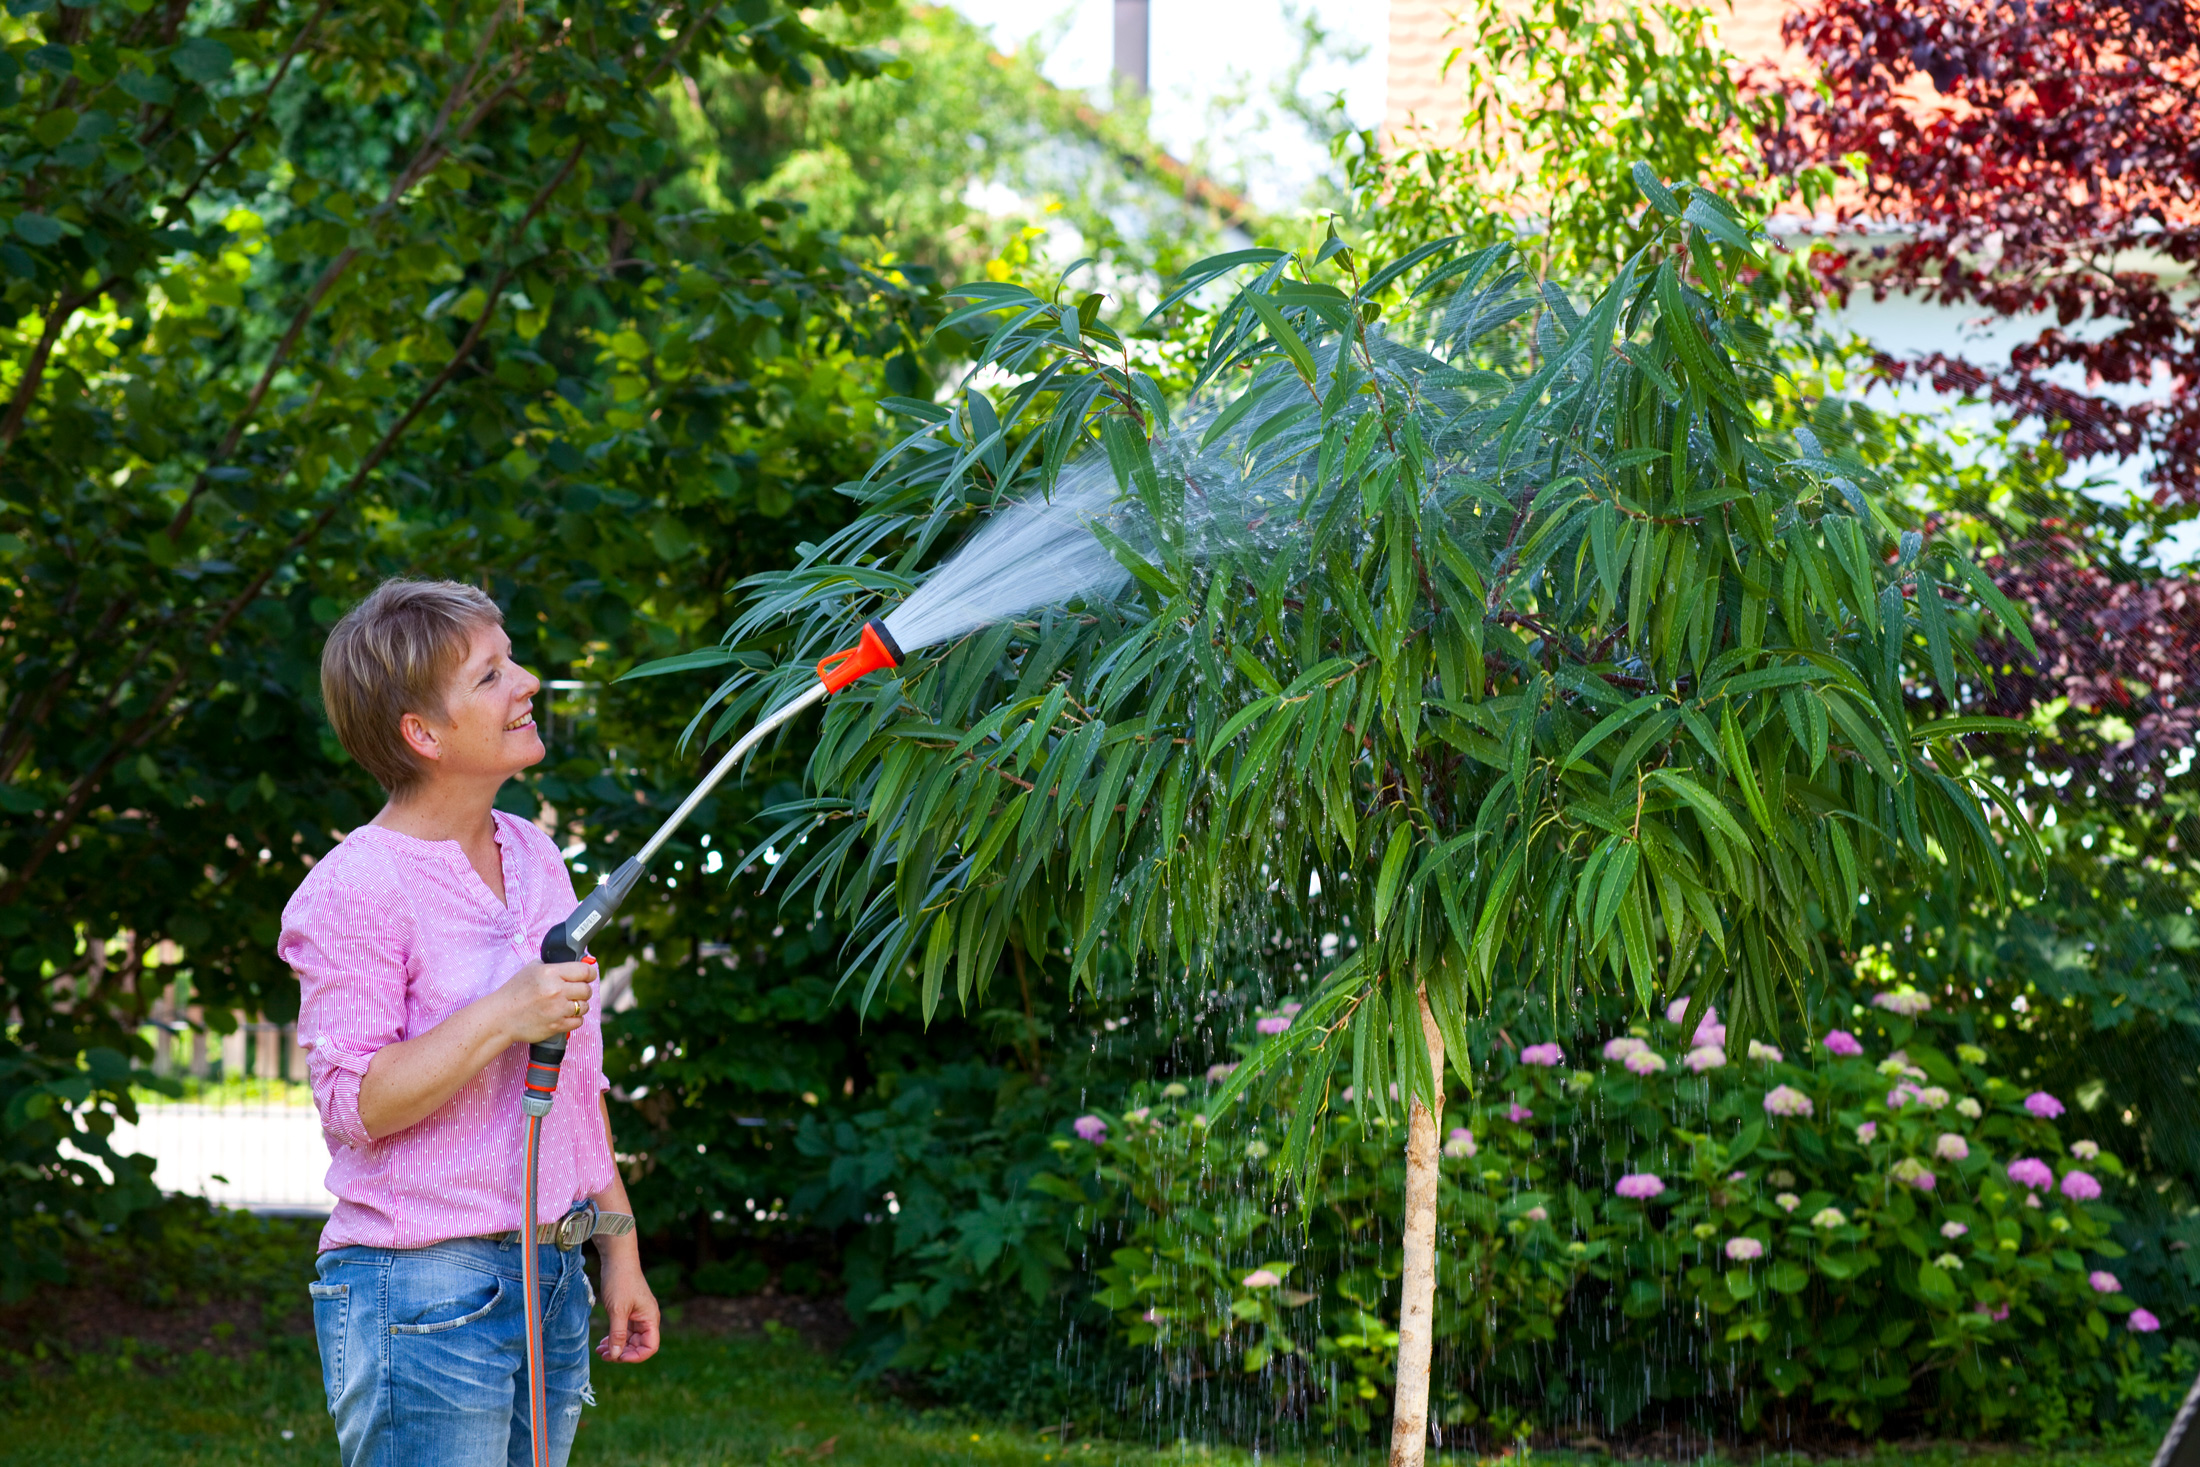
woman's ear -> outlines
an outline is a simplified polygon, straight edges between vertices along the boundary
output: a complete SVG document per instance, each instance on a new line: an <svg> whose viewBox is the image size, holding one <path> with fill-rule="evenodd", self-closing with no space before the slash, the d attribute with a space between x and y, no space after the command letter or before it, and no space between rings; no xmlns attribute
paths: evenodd
<svg viewBox="0 0 2200 1467"><path fill-rule="evenodd" d="M400 716L400 734L407 746L416 757L432 762L439 762L443 752L438 738L430 726L417 714L408 711Z"/></svg>

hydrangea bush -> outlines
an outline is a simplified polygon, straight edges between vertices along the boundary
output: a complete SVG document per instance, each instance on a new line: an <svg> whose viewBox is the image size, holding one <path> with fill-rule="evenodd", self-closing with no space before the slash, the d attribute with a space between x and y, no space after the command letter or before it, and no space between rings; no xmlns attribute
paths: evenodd
<svg viewBox="0 0 2200 1467"><path fill-rule="evenodd" d="M1621 1429L1656 1404L1726 1428L2053 1437L2118 1431L2172 1407L2199 1360L2125 1290L2112 1197L2125 1172L2117 1156L2059 1133L2060 1101L1998 1077L1985 1049L1935 1046L1915 1026L1924 998L1902 989L1880 996L1883 1022L1873 1045L1834 1029L1793 1055L1761 1042L1730 1056L1715 1015L1685 1031L1673 1020L1642 1024L1581 1055L1547 1042L1503 1049L1481 1094L1448 1104L1440 1230L1445 1241L1434 1418L1442 1428L1506 1434L1541 1424ZM1121 1117L1092 1117L1060 1145L1091 1224L1115 1238L1100 1294L1129 1340L1160 1352L1159 1389L1233 1371L1278 1414L1332 1430L1364 1430L1386 1410L1398 1255L1390 1225L1401 1180L1380 1096L1360 1100L1372 1118L1265 1111L1209 1121L1195 1082ZM1291 1125L1315 1126L1322 1168L1305 1208L1272 1200L1270 1145Z"/></svg>

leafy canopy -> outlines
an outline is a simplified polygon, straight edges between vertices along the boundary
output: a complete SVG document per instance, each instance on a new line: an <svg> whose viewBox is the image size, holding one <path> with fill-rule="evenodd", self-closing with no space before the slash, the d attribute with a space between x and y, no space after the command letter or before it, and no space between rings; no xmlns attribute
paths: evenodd
<svg viewBox="0 0 2200 1467"><path fill-rule="evenodd" d="M1914 721L1901 679L1917 663L1943 687L1980 674L1968 659L1969 590L2019 629L2002 597L1953 547L1887 531L1865 466L1762 431L1748 409L1768 350L1733 294L1755 246L1722 200L1638 170L1653 238L1586 307L1527 281L1504 244L1465 254L1440 240L1367 275L1338 241L1305 256L1245 250L1188 271L1170 303L1254 270L1210 320L1201 381L1229 384L1222 410L1173 423L1160 391L1077 306L1004 286L964 291L1001 324L979 361L1017 377L999 405L978 391L926 421L875 469L863 517L789 573L766 577L736 639L795 618L801 655L813 657L879 600L901 594L944 526L971 507L1039 490L1056 463L1097 440L1148 532L1151 560L1117 543L1132 578L1125 594L985 629L831 705L809 763L816 796L792 808L780 841L809 832L790 882L854 923L868 993L915 963L929 1009L953 967L962 1000L983 991L1006 943L1061 956L1083 977L1103 942L1191 972L1290 930L1333 934L1337 956L1267 1058L1308 1055L1301 1130L1348 1045L1360 1103L1432 1087L1414 997L1423 988L1451 1047L1499 979L1530 978L1562 1009L1583 991L1730 993L1739 1033L1779 1026L1779 990L1817 972L1820 928L1848 929L1866 871L1951 868L2000 892L2009 878L1986 808L2007 799L1971 775L1957 739L1986 720Z"/></svg>
<svg viewBox="0 0 2200 1467"><path fill-rule="evenodd" d="M539 704L553 758L506 802L533 815L544 795L570 843L614 844L690 766L673 747L680 716L661 683L596 695L605 674L723 623L722 589L844 520L827 486L861 469L884 382L924 391L918 345L934 293L927 271L870 269L863 250L803 226L775 203L733 210L702 205L664 104L683 67L723 64L790 84L876 72L884 58L835 42L767 0L659 18L626 6L284 4L14 5L0 20L0 587L0 984L0 1209L21 1221L0 1258L0 1294L55 1263L46 1242L70 1215L110 1223L158 1198L144 1170L108 1152L112 1118L125 1116L144 1017L165 990L224 1030L242 1013L292 1016L299 989L272 951L280 911L308 863L373 811L377 792L336 746L317 707L316 657L327 623L386 574L449 575L486 585L505 608L519 658L558 683ZM722 942L733 921L655 907L634 914L670 967L699 928Z"/></svg>

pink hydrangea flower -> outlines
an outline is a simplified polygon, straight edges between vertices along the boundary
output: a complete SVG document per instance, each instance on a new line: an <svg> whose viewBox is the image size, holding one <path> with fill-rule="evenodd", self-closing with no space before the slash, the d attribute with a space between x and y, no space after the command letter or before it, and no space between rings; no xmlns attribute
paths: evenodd
<svg viewBox="0 0 2200 1467"><path fill-rule="evenodd" d="M1258 1019L1255 1026L1257 1033L1266 1036L1280 1035L1291 1027L1292 1019L1283 1015Z"/></svg>
<svg viewBox="0 0 2200 1467"><path fill-rule="evenodd" d="M2127 1325L2130 1330L2141 1333L2151 1333L2160 1329L2160 1320L2145 1308L2134 1308L2127 1318Z"/></svg>
<svg viewBox="0 0 2200 1467"><path fill-rule="evenodd" d="M1648 1046L1642 1039L1632 1036L1620 1036L1609 1041L1604 1045L1602 1053L1607 1060L1618 1062L1626 1060L1630 1055L1648 1050Z"/></svg>
<svg viewBox="0 0 2200 1467"><path fill-rule="evenodd" d="M1726 1040L1726 1027L1711 1020L1708 1020L1698 1026L1691 1038L1691 1047L1723 1046Z"/></svg>
<svg viewBox="0 0 2200 1467"><path fill-rule="evenodd" d="M2053 1119L2063 1114L2065 1109L2062 1103L2049 1093L2039 1090L2027 1096L2024 1102L2024 1108L2034 1116L2043 1119Z"/></svg>
<svg viewBox="0 0 2200 1467"><path fill-rule="evenodd" d="M1219 1083L1230 1075L1237 1067L1237 1062L1220 1062L1209 1067L1205 1075L1209 1083Z"/></svg>
<svg viewBox="0 0 2200 1467"><path fill-rule="evenodd" d="M1624 1175L1615 1186L1615 1191L1620 1197L1632 1199L1648 1199L1658 1197L1666 1188L1661 1178L1653 1174L1639 1173Z"/></svg>
<svg viewBox="0 0 2200 1467"><path fill-rule="evenodd" d="M1624 1065L1632 1073L1645 1076L1661 1072L1667 1068L1666 1060L1653 1052L1645 1048L1630 1053L1625 1057Z"/></svg>
<svg viewBox="0 0 2200 1467"><path fill-rule="evenodd" d="M1780 1048L1755 1040L1750 1040L1747 1049L1747 1058L1752 1061L1778 1063L1784 1061L1784 1056Z"/></svg>
<svg viewBox="0 0 2200 1467"><path fill-rule="evenodd" d="M1455 1128L1449 1134L1443 1148L1445 1155L1453 1159L1470 1159L1476 1156L1478 1150L1472 1130L1465 1128Z"/></svg>
<svg viewBox="0 0 2200 1467"><path fill-rule="evenodd" d="M2090 1140L2080 1140L2072 1143L2069 1149L2072 1156L2080 1160L2094 1160L2100 1153L2100 1148L2097 1143Z"/></svg>
<svg viewBox="0 0 2200 1467"><path fill-rule="evenodd" d="M1724 1250L1726 1255L1731 1261L1742 1262L1753 1261L1762 1257L1764 1252L1763 1244L1757 1239L1746 1237L1735 1237L1726 1242Z"/></svg>
<svg viewBox="0 0 2200 1467"><path fill-rule="evenodd" d="M1261 1289L1278 1287L1282 1282L1282 1278L1275 1271L1265 1268L1259 1268L1246 1275L1241 1282L1244 1287L1251 1289Z"/></svg>
<svg viewBox="0 0 2200 1467"><path fill-rule="evenodd" d="M1288 1017L1295 1016L1304 1007L1298 1002L1287 1002L1279 1006L1279 1012Z"/></svg>
<svg viewBox="0 0 2200 1467"><path fill-rule="evenodd" d="M1898 1110L1903 1108L1920 1094L1918 1087L1905 1080L1887 1093L1886 1102L1889 1109Z"/></svg>
<svg viewBox="0 0 2200 1467"><path fill-rule="evenodd" d="M1544 1222L1548 1220L1548 1210L1544 1207L1539 1205L1530 1208L1522 1215L1525 1220L1533 1222Z"/></svg>
<svg viewBox="0 0 2200 1467"><path fill-rule="evenodd" d="M1952 1220L1943 1223L1939 1230L1943 1237L1952 1240L1965 1236L1969 1231L1968 1226L1961 1222Z"/></svg>
<svg viewBox="0 0 2200 1467"><path fill-rule="evenodd" d="M1856 1138L1860 1144L1870 1144L1875 1138L1878 1130L1876 1122L1866 1121L1856 1126Z"/></svg>
<svg viewBox="0 0 2200 1467"><path fill-rule="evenodd" d="M2061 1179L2060 1190L2064 1195L2076 1201L2084 1202L2096 1200L2101 1196L2102 1188L2098 1180L2084 1170L2072 1170Z"/></svg>
<svg viewBox="0 0 2200 1467"><path fill-rule="evenodd" d="M1914 1158L1903 1158L1890 1169L1890 1175L1895 1181L1909 1185L1919 1190L1930 1191L1935 1189L1937 1181L1934 1173Z"/></svg>
<svg viewBox="0 0 2200 1467"><path fill-rule="evenodd" d="M2095 1270L2088 1275L2088 1283L2095 1292L2106 1295L2122 1292L2122 1286L2119 1279L2113 1274L2104 1270Z"/></svg>
<svg viewBox="0 0 2200 1467"><path fill-rule="evenodd" d="M2009 1314L2008 1306L2004 1305L1997 1308L1991 1308L1985 1303L1981 1302L1974 1307L1974 1312L1982 1315L1986 1315L1996 1322L2007 1320Z"/></svg>
<svg viewBox="0 0 2200 1467"><path fill-rule="evenodd" d="M1532 1109L1521 1105L1515 1100L1508 1104L1507 1119L1516 1124L1522 1123L1533 1118L1534 1113Z"/></svg>
<svg viewBox="0 0 2200 1467"><path fill-rule="evenodd" d="M1782 1085L1776 1087L1765 1095L1762 1106L1768 1114L1781 1117L1808 1117L1814 1113L1813 1103L1808 1096L1790 1086Z"/></svg>
<svg viewBox="0 0 2200 1467"><path fill-rule="evenodd" d="M1829 1053L1841 1057L1853 1057L1862 1054L1862 1045L1854 1035L1847 1031L1839 1029L1829 1030L1820 1043Z"/></svg>
<svg viewBox="0 0 2200 1467"><path fill-rule="evenodd" d="M1680 1024L1686 1015L1690 1000L1686 998L1679 998L1670 1002L1665 1013L1667 1023ZM1706 1018L1716 1019L1716 1011L1714 1007L1708 1011Z"/></svg>
<svg viewBox="0 0 2200 1467"><path fill-rule="evenodd" d="M1092 1144L1099 1145L1106 1141L1108 1133L1107 1123L1097 1115L1088 1114L1078 1117L1073 1123L1073 1130L1079 1138Z"/></svg>
<svg viewBox="0 0 2200 1467"><path fill-rule="evenodd" d="M1519 1055L1522 1063L1544 1067L1555 1067L1564 1063L1564 1052L1558 1043L1545 1043L1526 1046Z"/></svg>
<svg viewBox="0 0 2200 1467"><path fill-rule="evenodd" d="M1964 1137L1953 1133L1942 1133L1936 1141L1934 1151L1936 1158L1948 1161L1961 1161L1967 1159L1969 1152L1968 1144Z"/></svg>
<svg viewBox="0 0 2200 1467"><path fill-rule="evenodd" d="M2012 1182L2032 1190L2043 1190L2053 1186L2055 1179L2051 1169L2046 1163L2035 1158L2025 1157L2011 1162L2006 1169L2007 1175Z"/></svg>
<svg viewBox="0 0 2200 1467"><path fill-rule="evenodd" d="M1726 1063L1726 1057L1722 1048L1715 1044L1704 1044L1690 1050L1683 1060L1683 1064L1691 1071L1700 1074L1712 1069L1723 1067Z"/></svg>
<svg viewBox="0 0 2200 1467"><path fill-rule="evenodd" d="M1906 1018L1913 1018L1929 1009L1932 1002L1930 996L1906 986L1894 991L1876 994L1871 1001L1873 1006Z"/></svg>

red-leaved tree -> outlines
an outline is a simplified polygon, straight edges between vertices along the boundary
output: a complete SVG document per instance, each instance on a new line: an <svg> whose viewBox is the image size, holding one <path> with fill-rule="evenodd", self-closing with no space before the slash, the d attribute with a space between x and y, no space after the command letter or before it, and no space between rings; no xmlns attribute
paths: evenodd
<svg viewBox="0 0 2200 1467"><path fill-rule="evenodd" d="M2044 313L2049 320L2004 363L1971 360L1959 348L1877 360L1885 376L1985 398L2075 459L2141 459L2157 506L2200 505L2200 315L2191 281L2200 260L2200 0L1801 0L1783 26L1821 75L1775 83L1787 91L1787 122L1768 142L1773 168L1791 176L1805 166L1862 160L1861 192L1843 213L1898 229L1902 242L1867 260L1824 257L1834 289L1916 294L2010 318ZM2005 592L2031 608L2040 657L2007 657L1992 711L2019 714L2059 698L2104 720L2068 748L2031 750L2031 763L2076 768L2110 800L2153 802L2200 720L2200 587L2187 577L2145 577L2074 518L2046 516L2025 527L2003 526L2004 553L1992 566Z"/></svg>
<svg viewBox="0 0 2200 1467"><path fill-rule="evenodd" d="M2011 316L2045 311L2054 318L2005 365L1985 366L1948 351L1886 364L1890 370L1982 396L2045 427L2068 457L2151 455L2148 473L2160 499L2200 503L2200 331L2189 280L2200 259L2200 0L1804 0L1785 21L1784 33L1821 67L1827 90L1793 89L1787 129L1772 143L1783 171L1861 157L1864 195L1849 211L1898 222L1908 238L1871 272L1875 292L1914 292ZM2146 391L2140 402L2119 402L2099 389L2134 384ZM2075 367L2085 386L2054 381Z"/></svg>

